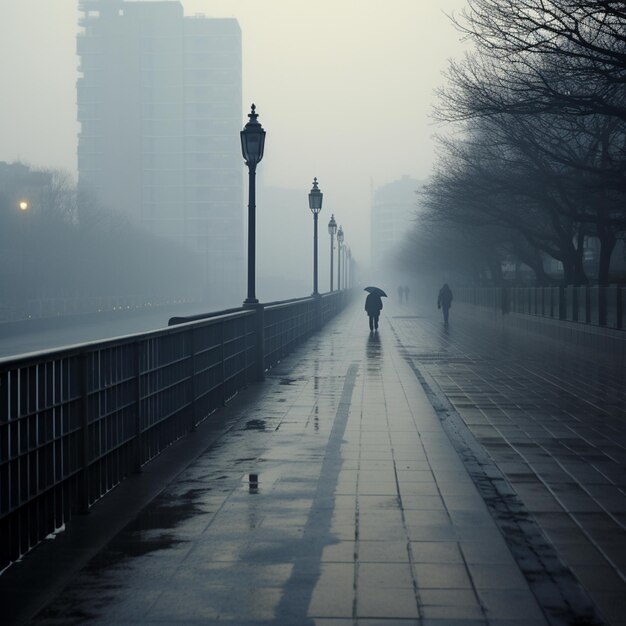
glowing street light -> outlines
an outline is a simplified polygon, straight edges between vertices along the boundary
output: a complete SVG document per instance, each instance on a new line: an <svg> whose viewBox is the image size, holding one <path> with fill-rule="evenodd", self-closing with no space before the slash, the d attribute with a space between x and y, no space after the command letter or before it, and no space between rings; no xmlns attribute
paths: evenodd
<svg viewBox="0 0 626 626"><path fill-rule="evenodd" d="M25 212L29 209L29 205L28 201L23 199L24 200L20 200L18 204L18 207L20 211Z"/></svg>

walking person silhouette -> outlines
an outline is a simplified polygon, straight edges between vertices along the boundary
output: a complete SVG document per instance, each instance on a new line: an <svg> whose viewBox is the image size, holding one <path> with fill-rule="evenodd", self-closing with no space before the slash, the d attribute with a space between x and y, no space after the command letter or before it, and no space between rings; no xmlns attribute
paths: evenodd
<svg viewBox="0 0 626 626"><path fill-rule="evenodd" d="M369 323L370 333L378 330L380 312L383 307L381 296L376 293L369 293L365 302L365 311L367 312L369 319Z"/></svg>
<svg viewBox="0 0 626 626"><path fill-rule="evenodd" d="M442 286L439 292L438 297L438 303L437 301L438 308L442 310L444 321L446 325L448 324L449 314L449 310L453 299L453 295L447 283Z"/></svg>

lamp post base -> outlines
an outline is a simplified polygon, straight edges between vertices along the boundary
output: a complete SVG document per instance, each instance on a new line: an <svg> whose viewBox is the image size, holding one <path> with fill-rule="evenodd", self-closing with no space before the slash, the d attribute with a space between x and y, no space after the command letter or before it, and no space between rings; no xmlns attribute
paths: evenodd
<svg viewBox="0 0 626 626"><path fill-rule="evenodd" d="M243 303L245 307L245 305L258 304L259 302L259 300L255 298L247 298Z"/></svg>

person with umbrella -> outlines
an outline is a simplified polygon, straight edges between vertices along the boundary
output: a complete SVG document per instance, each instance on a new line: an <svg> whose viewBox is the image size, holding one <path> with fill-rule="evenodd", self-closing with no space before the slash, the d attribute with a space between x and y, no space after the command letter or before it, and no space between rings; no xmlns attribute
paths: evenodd
<svg viewBox="0 0 626 626"><path fill-rule="evenodd" d="M380 288L371 286L364 288L365 291L369 292L365 302L365 310L369 318L369 322L370 332L378 331L378 327L380 312L383 308L382 297L387 297L387 294Z"/></svg>

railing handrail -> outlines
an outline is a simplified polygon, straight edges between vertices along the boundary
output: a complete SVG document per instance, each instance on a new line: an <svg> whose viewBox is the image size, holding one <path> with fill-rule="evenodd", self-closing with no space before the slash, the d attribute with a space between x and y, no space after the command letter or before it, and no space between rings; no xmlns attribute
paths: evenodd
<svg viewBox="0 0 626 626"><path fill-rule="evenodd" d="M266 310L275 310L293 305L302 303L311 302L316 299L312 296L307 297L299 298L286 301L279 301L267 303L262 304Z"/></svg>
<svg viewBox="0 0 626 626"><path fill-rule="evenodd" d="M259 381L296 346L339 312L348 303L350 294L344 291L325 298L311 297L214 312L162 328L0 359L0 571L71 519L76 512L83 512L133 472L191 431L253 381Z"/></svg>
<svg viewBox="0 0 626 626"><path fill-rule="evenodd" d="M186 323L196 321L200 321L215 318L215 317L227 315L239 312L245 309L241 307L235 307L214 312L210 312L188 316L174 316L169 319L168 323L168 327Z"/></svg>

